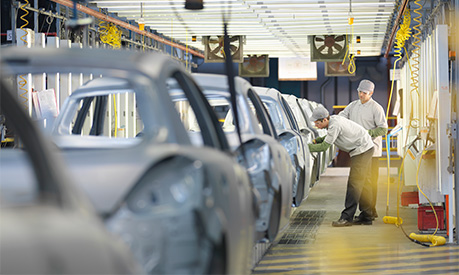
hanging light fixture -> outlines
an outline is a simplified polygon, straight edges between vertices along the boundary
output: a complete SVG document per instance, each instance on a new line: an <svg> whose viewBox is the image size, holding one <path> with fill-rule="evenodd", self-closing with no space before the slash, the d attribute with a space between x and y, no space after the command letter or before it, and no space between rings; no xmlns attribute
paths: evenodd
<svg viewBox="0 0 459 275"><path fill-rule="evenodd" d="M203 5L203 0L185 0L185 9L194 10L200 10L204 8Z"/></svg>
<svg viewBox="0 0 459 275"><path fill-rule="evenodd" d="M141 16L138 21L139 28L142 32L144 30L145 26L145 21L143 15L144 17L143 10L143 4L141 1L140 5L141 11Z"/></svg>

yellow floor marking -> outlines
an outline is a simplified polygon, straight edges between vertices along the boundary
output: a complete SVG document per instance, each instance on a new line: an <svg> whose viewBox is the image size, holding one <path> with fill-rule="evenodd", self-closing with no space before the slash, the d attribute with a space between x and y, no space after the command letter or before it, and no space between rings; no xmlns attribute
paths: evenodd
<svg viewBox="0 0 459 275"><path fill-rule="evenodd" d="M441 271L445 271L451 269L458 269L459 267L457 263L456 264L456 265L449 266L433 267L419 268L415 269L411 269L395 271L384 271L384 274L396 274L409 273L418 272L435 271L433 270Z"/></svg>
<svg viewBox="0 0 459 275"><path fill-rule="evenodd" d="M393 261L408 260L412 260L427 259L431 257L435 257L448 256L450 255L455 256L459 255L459 252L450 253L449 251L445 253L439 253L423 255L417 255L401 256L397 255L378 258L364 259L360 258L364 255L352 255L350 254L346 255L342 255L339 257L332 257L335 255L324 255L324 257L308 257L303 260L313 261L311 263L289 264L288 263L296 262L300 259L287 259L266 261L262 261L258 264L269 264L280 263L285 265L264 266L255 269L257 270L262 268L267 270L272 269L287 269L293 266L297 268L301 267L305 267L324 266L332 267L336 265L347 266L353 266L357 268L357 264L367 263L377 263L381 261L388 262ZM365 257L372 256L370 255L364 254Z"/></svg>
<svg viewBox="0 0 459 275"><path fill-rule="evenodd" d="M415 267L415 269L389 270L371 270L374 269L381 269L379 268L369 266L356 268L338 268L331 266L324 266L320 268L310 269L296 269L299 267L292 265L285 269L277 267L275 270L279 270L278 272L274 271L273 273L263 273L264 275L273 274L277 274L280 272L283 274L302 274L322 272L332 273L333 272L337 272L341 274L347 274L344 272L349 272L349 274L353 274L357 273L361 274L366 273L373 273L377 272L381 274L398 274L418 272L426 271L441 270L446 270L455 268L459 268L459 265L456 259L451 259L447 260L439 260L425 261L421 263L417 262L413 262L405 263L397 265L391 264L384 264L384 266L388 266L389 268L400 267L414 266L418 265L439 264L444 263L444 266L434 267ZM255 271L268 271L267 269L257 268L256 267Z"/></svg>
<svg viewBox="0 0 459 275"><path fill-rule="evenodd" d="M398 267L419 266L417 267L432 264L443 264L441 263L448 264L455 264L459 263L457 258L455 259L434 260L425 260L421 262L415 261L407 261L400 263L382 263L378 265L374 264L369 265L361 266L361 269L379 269L382 267L388 267L393 268Z"/></svg>
<svg viewBox="0 0 459 275"><path fill-rule="evenodd" d="M332 246L331 245L329 249L323 249L323 247L318 250L313 250L310 248L314 248L314 245L307 245L303 246L293 245L282 247L278 245L276 245L270 249L270 251L285 250L305 249L311 251L307 251L307 252L316 254L319 250L320 252L329 251L333 251L335 252L340 250L344 251L348 251L350 250L354 251L371 250L375 250L384 248L393 249L393 246L374 246L368 247L346 248L337 248ZM459 250L459 246L436 246L438 247L424 248L408 249L403 251L411 251L415 252L422 251L429 249L442 250Z"/></svg>
<svg viewBox="0 0 459 275"><path fill-rule="evenodd" d="M336 248L313 250L310 245L309 247L297 247L296 249L300 250L304 248L304 251L294 252L279 252L277 251L282 250L275 247L268 252L265 257L274 256L294 256L292 255L305 256L311 254L315 255L322 254L327 254L334 253L332 254L345 253L358 253L356 252L375 250L379 253L385 252L394 252L413 253L429 251L454 251L459 250L459 246L454 247L452 246L426 247L415 249L404 249L394 250L394 247L372 247L350 248ZM293 248L289 248L285 250L295 249ZM369 253L368 251L364 253Z"/></svg>
<svg viewBox="0 0 459 275"><path fill-rule="evenodd" d="M321 269L317 269L299 270L298 269L273 271L272 273L258 273L264 275L285 274L289 274L293 275L300 274L309 274L314 273L331 274L336 273L341 275L348 274L397 274L415 273L431 271L445 271L458 268L458 265L450 265L452 266L431 267L411 269L395 270L380 270L375 272L370 270L369 271L361 270L363 271L337 269L329 268L325 267ZM442 274L441 272L437 274Z"/></svg>

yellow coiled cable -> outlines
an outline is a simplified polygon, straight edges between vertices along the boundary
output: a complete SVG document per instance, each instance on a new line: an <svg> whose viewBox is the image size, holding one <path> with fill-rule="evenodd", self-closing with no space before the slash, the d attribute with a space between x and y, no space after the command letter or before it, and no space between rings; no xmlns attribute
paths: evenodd
<svg viewBox="0 0 459 275"><path fill-rule="evenodd" d="M417 31L413 36L414 40L413 44L414 48L413 53L413 66L412 68L408 57L408 63L412 81L410 85L412 88L410 92L412 101L413 103L413 92L416 92L419 97L418 75L420 61L418 60L419 56L420 28L421 23L420 19L423 15L419 12L422 8L422 5L416 0L415 3L418 7L414 11L418 16L413 19L418 24L412 28ZM421 162L423 157L428 151L423 150L419 160L416 176L416 184L418 189L427 200L434 213L436 220L436 228L433 234L429 235L417 235L413 233L409 234L409 238L422 242L431 242L433 246L444 245L446 242L445 238L440 236L435 236L439 227L439 223L437 213L430 200L421 189L419 185L419 174ZM395 75L396 64L401 58L401 48L404 48L406 53L406 48L404 47L405 41L410 37L410 22L411 20L409 10L404 13L404 19L399 31L397 33L396 37L397 41L395 46L397 54L395 54L398 58L394 63L394 73ZM413 104L411 104L410 121L408 129L417 127L419 126L412 123L419 123L419 119L413 119ZM388 107L386 115L386 120L388 117L389 105L391 100L395 78L393 77ZM399 178L401 177L404 161L409 148L407 148L404 154L399 174ZM399 213L399 204L397 201L397 226L401 225L401 219ZM389 164L388 167L388 186L390 181L389 174ZM401 186L399 186L397 192L399 197ZM407 134L406 140L407 142L408 136ZM386 145L386 152L388 149ZM387 157L389 163L389 156L388 158ZM388 206L389 201L387 201Z"/></svg>
<svg viewBox="0 0 459 275"><path fill-rule="evenodd" d="M116 25L108 22L102 21L100 21L99 24L100 39L103 43L111 45L114 49L119 49L121 46L121 32L117 27Z"/></svg>
<svg viewBox="0 0 459 275"><path fill-rule="evenodd" d="M28 89L26 88L27 82L26 77L25 79L26 74L22 75L19 75L20 81L18 82L19 86L19 88L22 92L21 91L20 96L22 99L21 104L23 105L26 110L28 110L29 106L28 105L29 98L28 97ZM24 8L29 5L29 1L25 0L25 3L19 8L25 13L19 18L24 21L24 23L20 28L24 33L20 38L24 43L25 46L28 47L28 42L25 38L27 37L28 33L25 27L27 27L29 23L27 19L25 18L29 13L27 9Z"/></svg>
<svg viewBox="0 0 459 275"><path fill-rule="evenodd" d="M354 54L351 54L351 46L353 49L352 37L353 39L353 22L354 18L350 15L350 16L348 19L348 23L351 27L351 39L349 39L347 33L346 36L346 41L349 41L349 45L348 46L344 57L341 64L342 66L348 57L349 59L348 71L350 74L354 74L356 70L356 67L354 58Z"/></svg>
<svg viewBox="0 0 459 275"><path fill-rule="evenodd" d="M418 86L419 68L420 63L419 60L420 55L419 52L420 48L419 44L421 41L420 37L421 33L420 29L421 23L422 14L420 12L423 7L420 3L420 0L417 0L413 3L418 7L413 11L418 15L413 19L417 24L413 28L415 31L413 38L414 39L413 44L414 48L412 52L413 54L413 63L411 77L411 94L415 92L419 95L419 84ZM420 158L417 169L416 182L418 189L427 200L429 204L432 209L436 219L436 228L433 234L430 235L425 238L426 236L421 235L416 237L421 238L424 242L428 241L433 242L431 246L442 245L446 242L443 237L435 236L437 232L439 227L439 223L438 218L436 211L429 198L425 194L419 186L418 177L419 172L422 158L426 153L424 149ZM411 120L410 123L414 121L415 120ZM416 236L412 235L409 236L414 237Z"/></svg>
<svg viewBox="0 0 459 275"><path fill-rule="evenodd" d="M393 75L392 79L391 88L389 99L387 106L386 115L386 121L388 120L390 105L393 93L395 79L395 75L396 65L398 61L402 59L401 51L406 41L410 36L411 33L410 28L411 18L409 10L405 10L403 17L403 22L400 27L396 34L396 38L395 49L396 54L394 56L398 57L394 63ZM386 216L388 216L389 207L390 175L390 164L389 137L390 136L386 135L386 143L387 165L387 197L386 212Z"/></svg>
<svg viewBox="0 0 459 275"><path fill-rule="evenodd" d="M422 190L419 185L419 174L421 162L423 157L427 152L428 151L424 150L423 151L418 164L416 176L416 184L418 189L421 193L427 200L434 213L436 221L436 228L434 232L430 235L417 235L413 233L409 234L411 238L416 239L422 242L432 242L432 246L444 245L446 242L445 238L440 236L435 236L438 230L439 226L439 222L437 214L435 209L432 203L425 193Z"/></svg>
<svg viewBox="0 0 459 275"><path fill-rule="evenodd" d="M413 28L416 31L413 35L413 40L414 38L413 44L414 48L412 52L413 53L413 57L412 58L413 62L411 78L411 82L410 86L412 87L411 92L411 93L415 92L419 95L418 77L419 75L419 63L420 65L419 59L420 55L419 53L420 47L419 45L420 41L420 37L419 37L421 33L420 30L421 23L420 19L423 15L419 12L422 8L422 6L419 2L419 0L417 0L414 2L417 7L414 11L417 15L413 20L417 23Z"/></svg>

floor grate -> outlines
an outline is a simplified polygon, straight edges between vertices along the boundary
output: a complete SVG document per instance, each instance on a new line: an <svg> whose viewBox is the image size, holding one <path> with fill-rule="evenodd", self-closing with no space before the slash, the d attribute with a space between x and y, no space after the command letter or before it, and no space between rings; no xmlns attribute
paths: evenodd
<svg viewBox="0 0 459 275"><path fill-rule="evenodd" d="M296 245L308 244L314 242L316 233L324 218L326 211L320 210L313 210L309 211L297 211L296 215L292 218L288 228L284 232L277 244Z"/></svg>

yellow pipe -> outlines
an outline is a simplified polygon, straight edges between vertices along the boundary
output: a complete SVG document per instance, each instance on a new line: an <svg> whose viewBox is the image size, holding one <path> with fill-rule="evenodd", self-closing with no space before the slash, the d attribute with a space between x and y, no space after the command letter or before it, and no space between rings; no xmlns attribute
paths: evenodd
<svg viewBox="0 0 459 275"><path fill-rule="evenodd" d="M384 216L383 218L383 222L387 224L395 224L397 227L403 223L403 221L401 217Z"/></svg>
<svg viewBox="0 0 459 275"><path fill-rule="evenodd" d="M413 233L412 233L408 236L412 239L422 242L430 242L433 244L430 246L436 246L445 245L446 241L446 239L445 238L441 236L429 235L420 235Z"/></svg>

